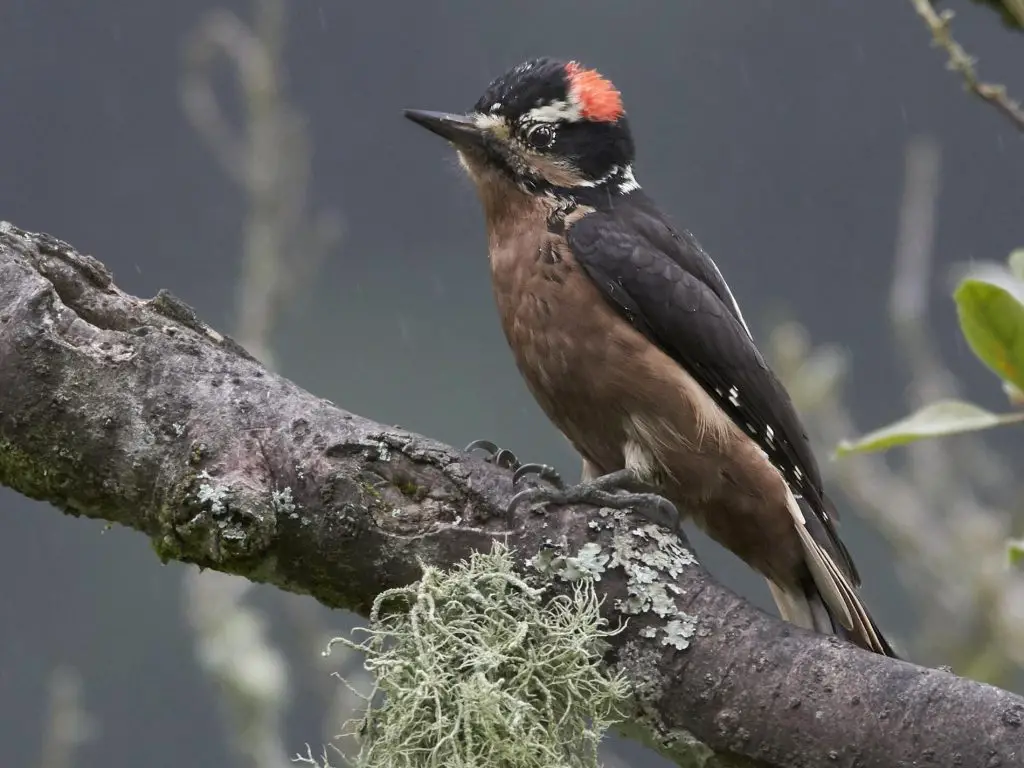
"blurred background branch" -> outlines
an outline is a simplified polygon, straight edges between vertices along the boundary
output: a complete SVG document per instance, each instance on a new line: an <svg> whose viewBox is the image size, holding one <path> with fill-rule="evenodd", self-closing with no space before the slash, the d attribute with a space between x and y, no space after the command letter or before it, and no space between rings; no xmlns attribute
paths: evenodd
<svg viewBox="0 0 1024 768"><path fill-rule="evenodd" d="M82 680L77 670L66 666L59 666L51 672L48 689L49 707L47 720L44 725L42 754L39 763L39 768L73 768L78 750L96 736L98 728L93 718L84 707L83 701Z"/></svg>
<svg viewBox="0 0 1024 768"><path fill-rule="evenodd" d="M186 41L182 96L185 114L228 176L239 186L246 199L246 220L243 228L241 273L238 285L235 337L248 351L270 367L274 367L271 346L275 323L283 307L297 295L315 274L325 255L336 247L341 235L341 219L333 212L308 213L308 198L312 153L303 115L287 101L284 56L288 10L286 0L254 0L251 26L228 10L211 11ZM222 57L234 69L240 91L242 114L239 127L233 128L215 91L213 66Z"/></svg>
<svg viewBox="0 0 1024 768"><path fill-rule="evenodd" d="M1013 122L1019 130L1024 131L1024 107L1009 95L1004 85L982 81L975 67L976 61L952 36L951 25L954 14L952 10L936 11L931 0L910 0L915 10L930 30L934 45L942 48L948 56L948 67L960 74L966 87L978 97L990 103ZM1010 25L1024 25L1024 0L995 0L986 4L997 5Z"/></svg>
<svg viewBox="0 0 1024 768"><path fill-rule="evenodd" d="M342 233L341 219L334 211L308 212L312 150L303 114L288 101L285 64L288 12L286 0L253 0L251 23L224 8L208 12L186 41L181 96L186 116L225 173L239 188L246 200L233 335L248 351L271 368L275 367L274 334L284 311L303 294L327 254L337 247ZM186 609L196 640L198 658L220 691L230 738L236 750L255 768L279 768L289 763L292 750L284 745L283 730L293 672L270 636L267 615L244 601L255 586L247 580L224 574L189 570L184 574ZM302 639L303 651L291 666L312 666L326 711L321 735L329 742L360 701L343 686L333 685L327 674L327 663L317 651L332 634L323 624L324 613L308 601L276 594L274 615L288 617ZM241 107L238 121L232 121L215 87L216 65L223 59L236 78ZM340 649L330 660L332 668L342 667L347 678L361 680L359 657L347 649Z"/></svg>
<svg viewBox="0 0 1024 768"><path fill-rule="evenodd" d="M1007 463L978 433L908 444L900 462L893 455L857 454L826 463L823 470L891 545L898 571L912 594L920 616L920 629L902 641L911 657L926 663L951 665L958 673L1008 687L1018 680L1024 660L1024 576L1007 567L1006 541L1020 526L1021 482ZM932 265L936 207L941 181L941 150L933 139L922 135L909 141L905 155L904 181L889 306L893 340L910 379L903 398L911 411L939 399L956 397L962 388L954 374L943 362L935 344L928 298L934 283ZM778 326L770 340L771 356L819 446L826 450L862 432L842 394L847 360L836 346L812 346L806 331L794 322Z"/></svg>

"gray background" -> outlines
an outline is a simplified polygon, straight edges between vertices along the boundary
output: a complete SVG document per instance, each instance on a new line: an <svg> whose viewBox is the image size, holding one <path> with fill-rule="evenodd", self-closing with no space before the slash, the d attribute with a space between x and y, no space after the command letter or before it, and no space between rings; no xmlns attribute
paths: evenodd
<svg viewBox="0 0 1024 768"><path fill-rule="evenodd" d="M590 0L502 3L292 1L287 53L290 96L306 114L315 151L311 194L317 206L339 210L347 229L313 284L288 310L276 338L279 370L313 391L359 413L457 444L488 436L526 456L576 472L576 460L533 403L512 364L493 311L479 206L445 145L400 118L402 107L457 110L469 107L491 78L521 59L544 54L580 59L610 76L623 92L638 144L637 177L676 221L692 229L720 264L756 333L765 336L772 313L785 310L811 327L815 339L848 347L855 365L847 388L861 423L874 424L901 416L903 379L884 319L907 140L928 133L942 144L944 177L936 246L938 263L1002 258L1023 239L1024 140L1001 115L964 94L907 2L884 0L621 2ZM183 116L178 96L183 40L205 10L220 5L248 15L248 3L192 0L4 0L0 5L0 218L60 237L107 262L122 288L144 297L169 288L217 327L232 323L243 203ZM102 729L77 755L75 766L231 765L212 684L200 674L182 614L181 565L161 566L142 536L70 518L0 488L0 766L37 765L45 718L48 675L57 664L72 664L83 677L85 704ZM849 512L843 530L866 576L865 592L883 625L899 635L913 628L914 610L897 584L881 539ZM983 71L1024 94L1022 38L1002 29L992 13L965 7L957 20L958 36L980 57ZM936 335L974 400L998 408L1001 393L958 337L945 283L934 285ZM327 672L320 666L296 674L285 742L290 752L321 742L314 688ZM259 588L255 598L271 615L273 635L296 664L320 651L294 630L279 597ZM701 540L704 559L726 582L766 605L762 582ZM341 630L349 620L323 612L324 626Z"/></svg>

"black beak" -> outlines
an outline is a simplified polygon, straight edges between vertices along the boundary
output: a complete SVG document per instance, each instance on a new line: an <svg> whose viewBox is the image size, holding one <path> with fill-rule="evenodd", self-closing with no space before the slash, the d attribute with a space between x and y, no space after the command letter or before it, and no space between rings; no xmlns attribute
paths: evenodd
<svg viewBox="0 0 1024 768"><path fill-rule="evenodd" d="M483 142L484 134L472 118L464 115L416 110L405 110L404 114L407 118L446 139L458 148L480 147Z"/></svg>

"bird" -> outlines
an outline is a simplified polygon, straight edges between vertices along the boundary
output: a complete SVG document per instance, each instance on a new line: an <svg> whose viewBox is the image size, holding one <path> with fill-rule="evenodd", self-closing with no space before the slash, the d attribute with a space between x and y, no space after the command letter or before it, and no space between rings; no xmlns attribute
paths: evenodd
<svg viewBox="0 0 1024 768"><path fill-rule="evenodd" d="M635 145L620 92L607 77L577 61L543 57L521 62L493 80L469 112L404 111L405 117L449 142L477 192L485 217L492 287L501 325L519 371L536 402L582 458L581 482L567 487L551 466L520 463L515 455L489 441L475 441L516 472L514 482L533 472L548 483L521 491L512 499L545 503L587 502L621 509L631 505L660 521L687 518L765 577L782 619L806 629L839 637L878 655L897 656L859 595L860 575L837 530L837 509L824 490L822 477L806 432L788 392L764 358L723 274L690 231L674 225L642 188L634 173Z"/></svg>

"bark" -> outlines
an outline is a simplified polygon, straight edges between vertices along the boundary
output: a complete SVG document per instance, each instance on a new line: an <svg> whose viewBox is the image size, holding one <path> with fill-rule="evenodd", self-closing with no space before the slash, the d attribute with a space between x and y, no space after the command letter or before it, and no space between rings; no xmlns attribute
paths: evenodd
<svg viewBox="0 0 1024 768"><path fill-rule="evenodd" d="M689 555L687 543L627 516L581 507L503 514L511 489L509 472L428 438L362 419L266 370L235 343L203 324L187 306L165 293L144 301L120 292L102 264L57 240L0 226L0 483L73 514L119 523L147 534L159 555L277 585L365 615L377 592L418 578L417 558L445 567L498 539L509 542L524 559L544 549L571 559L555 560L550 570L566 577L571 567L597 572L610 619L630 618L608 659L632 676L638 707L625 729L682 764L752 764L775 766L1007 766L1024 764L1024 698L950 674L872 655L833 639L807 633L770 617L715 582Z"/></svg>

